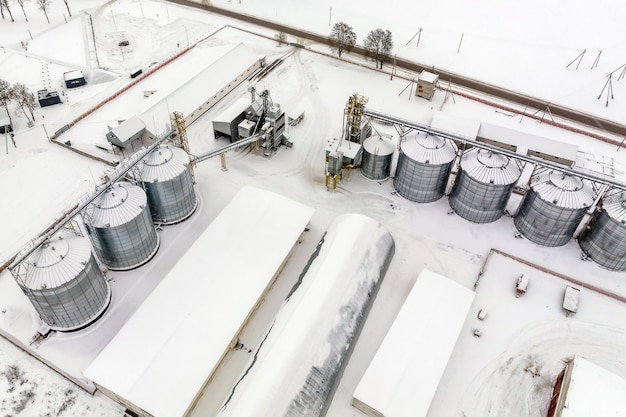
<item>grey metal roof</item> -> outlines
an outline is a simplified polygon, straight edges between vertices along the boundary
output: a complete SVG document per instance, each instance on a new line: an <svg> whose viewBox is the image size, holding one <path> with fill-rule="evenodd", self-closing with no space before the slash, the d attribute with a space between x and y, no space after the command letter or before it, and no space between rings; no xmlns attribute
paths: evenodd
<svg viewBox="0 0 626 417"><path fill-rule="evenodd" d="M473 149L464 154L461 163L461 167L468 175L476 180L486 184L507 185L511 184L517 181L521 173L516 163L507 156L487 150L477 149Z"/></svg>
<svg viewBox="0 0 626 417"><path fill-rule="evenodd" d="M452 142L436 135L426 135L413 132L406 136L401 144L401 149L405 155L415 161L422 163L426 163L436 165L442 165L447 164L454 160L456 153L456 147Z"/></svg>
<svg viewBox="0 0 626 417"><path fill-rule="evenodd" d="M363 146L364 150L373 155L384 156L388 155L392 155L395 149L394 143L390 140L377 135L368 138L363 142Z"/></svg>
<svg viewBox="0 0 626 417"><path fill-rule="evenodd" d="M612 196L604 200L603 207L609 216L619 222L626 223L626 193L622 192Z"/></svg>
<svg viewBox="0 0 626 417"><path fill-rule="evenodd" d="M579 209L589 207L593 203L595 196L593 189L590 183L578 177L555 171L547 171L533 177L531 181L531 187L543 200L564 208Z"/></svg>
<svg viewBox="0 0 626 417"><path fill-rule="evenodd" d="M166 145L168 146L161 146L146 156L138 166L140 173L141 182L161 182L170 180L176 178L187 169L189 162L189 157L183 149L177 147Z"/></svg>
<svg viewBox="0 0 626 417"><path fill-rule="evenodd" d="M23 279L22 285L33 290L39 290L47 288L55 288L68 282L77 277L84 270L92 255L90 243L88 239L72 235L67 235L54 238L39 247L26 258L25 262L30 265Z"/></svg>
<svg viewBox="0 0 626 417"><path fill-rule="evenodd" d="M143 211L147 204L147 197L144 191L141 187L125 182L118 182L113 185L96 199L85 209L86 221L95 228L114 227L124 224L138 216Z"/></svg>

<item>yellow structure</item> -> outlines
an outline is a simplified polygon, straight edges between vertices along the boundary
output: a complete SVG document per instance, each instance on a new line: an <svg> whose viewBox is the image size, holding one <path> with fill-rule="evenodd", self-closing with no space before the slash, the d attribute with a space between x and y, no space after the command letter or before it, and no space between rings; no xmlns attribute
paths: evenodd
<svg viewBox="0 0 626 417"><path fill-rule="evenodd" d="M178 142L179 147L185 151L189 157L189 167L193 182L195 184L194 166L195 166L191 158L190 150L186 132L186 124L185 119L182 113L175 110L170 116L172 128L176 129L179 144Z"/></svg>

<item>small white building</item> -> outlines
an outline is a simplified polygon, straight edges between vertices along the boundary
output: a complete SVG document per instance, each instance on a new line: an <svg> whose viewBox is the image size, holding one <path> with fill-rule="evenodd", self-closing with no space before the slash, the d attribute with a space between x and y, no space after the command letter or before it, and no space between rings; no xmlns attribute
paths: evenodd
<svg viewBox="0 0 626 417"><path fill-rule="evenodd" d="M418 77L416 95L417 96L424 98L428 100L432 100L438 81L440 75L425 71L422 71Z"/></svg>
<svg viewBox="0 0 626 417"><path fill-rule="evenodd" d="M106 134L106 138L108 142L121 148L124 148L137 139L139 139L146 132L146 125L138 116L133 116L121 123L116 127L109 130Z"/></svg>
<svg viewBox="0 0 626 417"><path fill-rule="evenodd" d="M619 376L581 357L574 357L557 378L553 391L547 417L578 417L601 416L626 417L626 379Z"/></svg>
<svg viewBox="0 0 626 417"><path fill-rule="evenodd" d="M82 71L78 70L72 70L74 71L63 72L63 76L66 88L73 88L81 86L86 84L86 80Z"/></svg>
<svg viewBox="0 0 626 417"><path fill-rule="evenodd" d="M85 371L84 375L96 384L96 388L141 416L166 417L184 417L192 410L204 387L211 379L231 346L235 344L242 330L273 284L312 216L314 209L274 193L245 186L225 207Z"/></svg>
<svg viewBox="0 0 626 417"><path fill-rule="evenodd" d="M358 385L353 395L352 405L371 417L425 417L454 348L474 298L474 292L439 274L423 269L392 325Z"/></svg>

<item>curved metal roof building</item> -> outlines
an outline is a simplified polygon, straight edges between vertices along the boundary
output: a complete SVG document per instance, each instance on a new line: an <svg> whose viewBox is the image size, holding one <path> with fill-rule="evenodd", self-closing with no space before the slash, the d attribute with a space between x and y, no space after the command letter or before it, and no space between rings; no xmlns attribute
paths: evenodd
<svg viewBox="0 0 626 417"><path fill-rule="evenodd" d="M602 206L602 210L598 212L591 223L591 228L580 238L579 243L582 250L588 256L595 262L608 269L618 271L626 271L626 192L622 192L618 194L605 199Z"/></svg>
<svg viewBox="0 0 626 417"><path fill-rule="evenodd" d="M97 256L106 265L113 270L125 270L137 267L149 261L156 252L159 246L159 238L154 227L148 206L146 194L141 187L125 182L117 182L90 204L82 213L83 220Z"/></svg>
<svg viewBox="0 0 626 417"><path fill-rule="evenodd" d="M192 215L197 206L197 200L193 185L193 180L189 166L189 157L183 149L167 145L156 149L144 158L138 166L139 170L139 176L146 192L152 218L157 223L170 224L182 221Z"/></svg>
<svg viewBox="0 0 626 417"><path fill-rule="evenodd" d="M450 205L456 213L467 220L477 223L485 223L495 221L501 217L505 209L512 190L521 173L515 162L508 157L494 152L478 149L473 149L464 154L461 161L461 167L456 184L450 197Z"/></svg>
<svg viewBox="0 0 626 417"><path fill-rule="evenodd" d="M456 148L453 142L435 135L425 135L415 132L407 135L402 142L394 181L394 185L398 193L405 198L415 202L424 203L436 201L443 196L450 170L456 156Z"/></svg>
<svg viewBox="0 0 626 417"><path fill-rule="evenodd" d="M80 329L90 324L103 314L111 301L111 290L100 269L91 250L91 246L86 238L69 235L56 237L40 246L23 261L24 273L17 278L19 286L31 302L42 320L54 330L67 331Z"/></svg>
<svg viewBox="0 0 626 417"><path fill-rule="evenodd" d="M518 214L514 219L515 227L527 238L533 242L541 245L553 247L565 245L574 234L588 207L593 204L595 194L590 183L581 179L581 178L558 172L548 171L535 176L531 181L531 188L525 197Z"/></svg>

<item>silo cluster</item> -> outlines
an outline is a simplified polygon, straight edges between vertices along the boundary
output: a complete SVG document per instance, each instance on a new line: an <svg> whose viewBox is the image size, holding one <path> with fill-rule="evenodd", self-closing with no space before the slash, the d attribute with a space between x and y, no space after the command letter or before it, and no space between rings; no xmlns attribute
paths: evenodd
<svg viewBox="0 0 626 417"><path fill-rule="evenodd" d="M377 135L367 138L363 143L363 152L361 164L361 172L366 178L374 180L383 180L389 177L390 174L392 161L395 148L393 141L387 138Z"/></svg>
<svg viewBox="0 0 626 417"><path fill-rule="evenodd" d="M42 320L53 330L67 331L76 330L89 325L104 313L111 300L111 290L94 257L89 242L86 238L73 235L62 235L49 240L34 250L22 263L23 274L17 278L19 286L31 302Z"/></svg>
<svg viewBox="0 0 626 417"><path fill-rule="evenodd" d="M626 271L626 192L621 192L605 199L602 205L602 209L598 211L591 224L590 229L583 234L579 240L580 247L585 254L595 262L608 269L618 271Z"/></svg>
<svg viewBox="0 0 626 417"><path fill-rule="evenodd" d="M462 156L460 171L449 201L452 208L458 215L472 222L479 223L486 223L498 220L503 214L508 200L521 172L515 161L504 155L481 149L473 149Z"/></svg>
<svg viewBox="0 0 626 417"><path fill-rule="evenodd" d="M415 132L406 136L401 144L396 172L394 180L394 187L401 196L411 201L425 203L436 201L443 196L450 170L456 156L456 148L453 142L432 134L425 135Z"/></svg>
<svg viewBox="0 0 626 417"><path fill-rule="evenodd" d="M107 190L95 199L83 212L83 220L97 256L111 270L128 270L142 265L150 260L156 252L159 246L159 238L153 225L146 194L141 187L125 182L119 182L114 184Z"/></svg>
<svg viewBox="0 0 626 417"><path fill-rule="evenodd" d="M515 226L519 232L532 242L545 246L555 247L564 245L570 240L581 221L586 211L593 203L595 195L591 184L578 177L565 173L552 171L547 171L534 177L531 181L531 186L522 203L519 213L514 220Z"/></svg>
<svg viewBox="0 0 626 417"><path fill-rule="evenodd" d="M197 201L193 186L193 180L189 166L189 156L185 151L177 147L167 146L160 146L148 155L138 164L140 180L145 190L152 218L156 223L170 224L182 221L194 213L197 206Z"/></svg>

